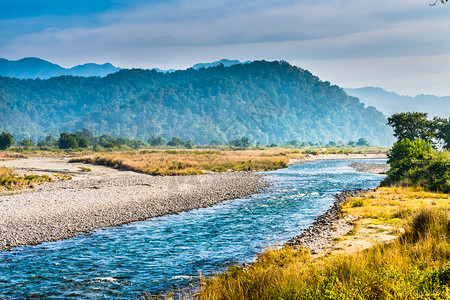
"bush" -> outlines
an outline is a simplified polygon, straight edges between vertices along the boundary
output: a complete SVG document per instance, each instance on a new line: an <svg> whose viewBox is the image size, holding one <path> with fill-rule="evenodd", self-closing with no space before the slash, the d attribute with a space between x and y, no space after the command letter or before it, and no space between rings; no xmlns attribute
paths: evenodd
<svg viewBox="0 0 450 300"><path fill-rule="evenodd" d="M389 159L388 162L390 164L391 168L388 173L388 177L383 181L382 185L387 185L397 183L403 180L411 177L411 173L417 168L421 168L429 161L430 161L433 155L433 150L431 144L423 140L416 140L412 141L408 139L403 139L396 142L392 148L388 151L387 155Z"/></svg>
<svg viewBox="0 0 450 300"><path fill-rule="evenodd" d="M13 145L14 141L14 138L12 134L10 133L1 132L3 133L1 134L0 135L0 150L5 150Z"/></svg>
<svg viewBox="0 0 450 300"><path fill-rule="evenodd" d="M59 148L62 149L74 149L79 147L76 135L67 133L68 132L64 132L60 134L59 144Z"/></svg>

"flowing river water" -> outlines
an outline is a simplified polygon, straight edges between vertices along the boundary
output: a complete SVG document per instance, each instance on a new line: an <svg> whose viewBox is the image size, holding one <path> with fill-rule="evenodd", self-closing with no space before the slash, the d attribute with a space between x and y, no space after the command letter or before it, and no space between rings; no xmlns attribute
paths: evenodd
<svg viewBox="0 0 450 300"><path fill-rule="evenodd" d="M85 299L126 299L137 297L144 292L154 294L171 289L178 289L198 282L199 275L208 275L220 272L233 263L249 263L265 248L283 244L313 223L314 218L325 212L334 201L334 194L347 190L372 188L378 186L384 175L363 174L349 167L350 163L363 160L331 161L310 161L283 169L263 173L273 185L264 192L251 197L226 201L215 206L151 219L122 226L97 230L88 235L81 235L71 239L17 248L10 251L0 251L0 299L35 298L60 299L64 298ZM370 163L383 163L387 160L371 160Z"/></svg>

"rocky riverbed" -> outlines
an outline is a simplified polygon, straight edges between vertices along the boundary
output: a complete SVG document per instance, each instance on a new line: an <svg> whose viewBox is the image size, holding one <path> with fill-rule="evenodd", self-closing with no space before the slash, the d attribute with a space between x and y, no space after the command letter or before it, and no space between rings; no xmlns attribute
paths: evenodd
<svg viewBox="0 0 450 300"><path fill-rule="evenodd" d="M4 249L68 238L107 226L116 226L131 222L138 221L167 214L172 214L213 205L225 200L245 197L259 192L269 185L262 175L250 173L220 173L191 176L175 176L171 177L153 176L126 171L111 170L97 166L89 166L93 171L78 174L75 172L80 166L57 160L53 160L49 163L57 166L56 172L63 170L74 176L74 180L49 183L33 189L10 195L0 196L0 249ZM42 166L42 160L36 160L43 173L49 165ZM32 169L32 161L25 165ZM26 172L19 167L17 171ZM15 167L9 163L8 167ZM73 168L75 173L70 173Z"/></svg>
<svg viewBox="0 0 450 300"><path fill-rule="evenodd" d="M358 219L353 216L347 216L343 219L340 213L341 207L349 198L358 197L368 190L355 190L353 191L345 191L336 195L334 204L326 213L316 218L315 222L308 228L299 235L293 238L286 243L286 246L290 246L295 248L302 247L310 249L312 254L324 254L333 248L333 239L334 239L344 236L354 228L354 222ZM386 174L390 167L389 164L371 163L364 163L356 162L349 165L351 167L359 171L374 174Z"/></svg>
<svg viewBox="0 0 450 300"><path fill-rule="evenodd" d="M354 226L354 222L358 218L351 216L347 216L345 219L340 217L341 206L345 203L347 199L354 197L358 197L368 190L355 190L353 191L345 191L336 195L335 196L335 201L332 207L324 214L316 218L315 222L308 228L299 235L293 238L286 243L286 246L290 246L295 248L304 247L310 249L312 254L321 254L325 253L331 249L333 239L340 237L348 233Z"/></svg>

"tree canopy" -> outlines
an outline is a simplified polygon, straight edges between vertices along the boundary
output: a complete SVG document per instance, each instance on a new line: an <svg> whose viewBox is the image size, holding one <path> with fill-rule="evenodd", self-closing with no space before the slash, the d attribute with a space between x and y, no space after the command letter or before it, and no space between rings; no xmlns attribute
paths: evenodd
<svg viewBox="0 0 450 300"><path fill-rule="evenodd" d="M420 112L409 112L405 113L401 113L395 114L388 118L388 125L392 126L394 131L394 135L399 141L405 139L412 141L420 139L432 144L436 147L442 146L443 148L450 149L450 127L449 120L436 117L432 119L428 119L428 114Z"/></svg>
<svg viewBox="0 0 450 300"><path fill-rule="evenodd" d="M14 136L10 133L2 132L2 134L0 134L0 150L5 150L13 145L14 141Z"/></svg>
<svg viewBox="0 0 450 300"><path fill-rule="evenodd" d="M385 117L373 107L365 107L357 98L349 96L340 88L318 78L308 71L283 62L256 61L251 63L234 65L229 67L220 66L198 70L190 69L168 73L146 70L123 70L105 77L82 77L64 76L47 79L24 80L0 77L0 130L10 132L20 139L40 140L51 134L58 136L62 132L76 132L88 127L96 135L107 133L113 136L146 141L153 136L168 140L175 136L185 141L191 139L195 143L206 144L213 140L225 143L246 136L256 143L269 144L281 144L289 140L320 142L356 140L363 136L370 144L389 146L393 141ZM81 138L82 134L77 134L78 142L91 144L90 137ZM105 136L105 146L111 146L108 142Z"/></svg>

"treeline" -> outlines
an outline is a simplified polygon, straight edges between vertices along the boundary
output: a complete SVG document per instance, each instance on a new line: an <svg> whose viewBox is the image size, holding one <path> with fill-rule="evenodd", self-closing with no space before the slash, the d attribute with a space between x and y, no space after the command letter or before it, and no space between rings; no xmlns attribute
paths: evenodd
<svg viewBox="0 0 450 300"><path fill-rule="evenodd" d="M430 190L439 192L450 193L450 119L444 119L440 118L428 119L428 115L424 113L412 112L414 113L405 113L395 114L388 119L388 123L394 128L394 134L398 140L388 152L389 162L391 168L382 184L387 185L399 184L404 185L420 186Z"/></svg>
<svg viewBox="0 0 450 300"><path fill-rule="evenodd" d="M104 134L96 137L90 130L84 128L74 133L63 132L57 137L52 134L50 134L37 143L30 139L26 139L15 141L14 136L10 133L3 132L0 136L0 150L5 150L13 146L24 148L30 148L35 147L49 150L58 148L61 149L91 149L94 151L101 151L105 149L111 149L115 150L124 149L135 149L156 147L182 148L186 149L201 148L232 148L245 149L250 147L259 148L270 148L274 147L289 148L308 148L315 147L338 148L361 147L368 147L370 146L367 140L363 138L358 139L358 141L351 141L347 143L331 141L327 143L302 142L297 140L291 140L279 145L272 143L263 146L260 142L254 143L247 137L238 138L227 142L214 140L209 143L204 145L194 144L191 139L184 141L178 137L174 137L169 140L159 136L153 136L146 141L137 140L120 137L116 138L111 135Z"/></svg>
<svg viewBox="0 0 450 300"><path fill-rule="evenodd" d="M289 140L308 141L325 144L331 141L356 141L361 137L366 138L370 144L386 146L393 144L392 134L384 116L373 107L366 107L356 98L349 96L339 87L323 81L306 70L281 62L256 61L251 63L234 65L230 67L221 66L197 70L191 69L169 73L164 73L148 70L123 70L103 78L63 76L44 80L24 80L0 77L0 131L10 132L18 139L42 140L49 134L57 135L62 132L75 132L88 127L96 136L104 133L136 140L148 141L153 136L162 136L169 142L172 137L178 137L184 141L192 140L194 144L207 144L213 141L229 141L246 137L263 145L272 144L282 144Z"/></svg>

